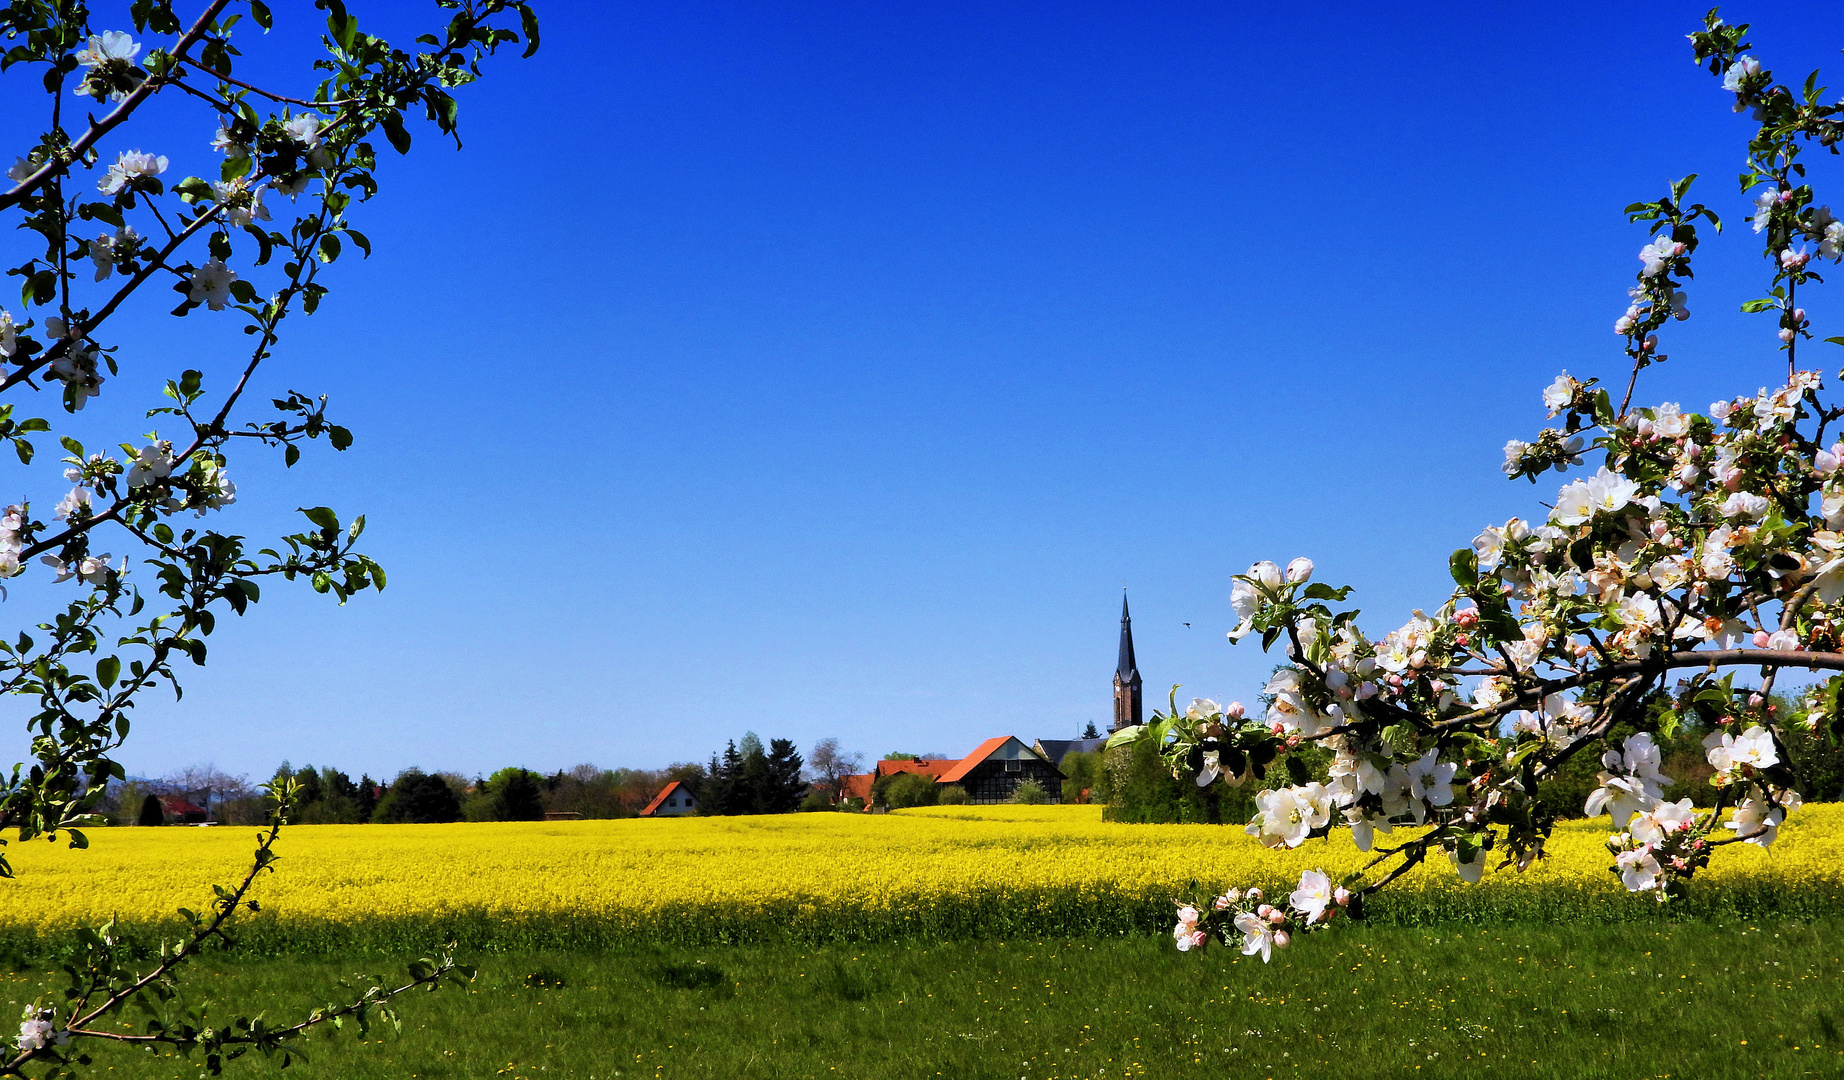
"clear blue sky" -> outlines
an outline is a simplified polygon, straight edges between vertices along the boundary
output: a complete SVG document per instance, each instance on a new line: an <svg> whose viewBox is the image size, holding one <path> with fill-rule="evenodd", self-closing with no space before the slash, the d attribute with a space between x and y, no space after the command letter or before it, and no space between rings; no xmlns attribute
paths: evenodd
<svg viewBox="0 0 1844 1080"><path fill-rule="evenodd" d="M125 762L149 775L201 760L260 777L284 757L369 772L700 761L743 730L862 749L962 753L986 736L1063 737L1107 717L1121 587L1129 587L1149 707L1175 682L1189 695L1253 699L1271 659L1227 642L1229 578L1257 558L1315 557L1323 579L1352 583L1375 633L1446 597L1445 557L1486 523L1529 512L1554 492L1502 479L1500 447L1541 427L1540 389L1559 370L1614 378L1624 372L1612 329L1645 236L1619 209L1696 170L1699 194L1740 227L1705 247L1689 323L1666 338L1671 359L1640 397L1703 405L1773 380L1772 325L1734 313L1763 275L1734 178L1749 126L1687 52L1703 4L1377 5L547 3L539 57L499 63L463 96L464 153L420 135L418 153L384 168L385 193L358 216L379 254L339 268L324 314L294 327L264 388L326 391L359 440L347 455L315 454L286 480L245 463L243 499L222 525L263 537L297 504L365 512L391 587L341 609L302 590L270 589L255 615L223 627L182 704L145 707ZM1816 3L1734 6L1728 15L1757 22L1757 53L1784 76L1838 60L1844 11ZM181 329L145 320L143 366L113 389L145 388L215 338L202 312Z"/></svg>

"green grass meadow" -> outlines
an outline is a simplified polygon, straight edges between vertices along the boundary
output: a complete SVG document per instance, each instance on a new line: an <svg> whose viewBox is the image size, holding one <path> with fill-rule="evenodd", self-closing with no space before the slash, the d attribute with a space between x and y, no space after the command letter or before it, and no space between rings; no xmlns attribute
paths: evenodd
<svg viewBox="0 0 1844 1080"><path fill-rule="evenodd" d="M1844 1077L1844 920L1759 922L1683 920L1646 926L1350 927L1303 941L1268 965L1222 948L1183 956L1164 939L903 943L812 948L767 945L484 955L475 985L405 999L402 1031L313 1039L305 1063L247 1058L227 1065L226 1076L315 1078L498 1077L595 1080L618 1077L915 1078L1337 1077L1771 1078ZM334 998L339 979L378 962L296 957L250 959L223 955L200 958L188 992L283 1018ZM201 1064L111 1047L95 1051L95 1075L116 1078L190 1078L206 1074ZM38 965L0 977L0 1001L15 1011L51 979Z"/></svg>

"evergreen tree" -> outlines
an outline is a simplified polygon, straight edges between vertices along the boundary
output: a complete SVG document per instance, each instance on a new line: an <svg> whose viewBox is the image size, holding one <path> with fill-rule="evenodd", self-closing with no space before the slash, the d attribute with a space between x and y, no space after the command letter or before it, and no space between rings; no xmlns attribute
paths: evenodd
<svg viewBox="0 0 1844 1080"><path fill-rule="evenodd" d="M714 755L709 765L703 791L697 792L701 809L705 814L720 815L733 815L747 812L747 806L742 803L738 783L742 769L742 758L738 751L736 744L733 740L728 742L721 758Z"/></svg>
<svg viewBox="0 0 1844 1080"><path fill-rule="evenodd" d="M803 760L791 739L773 739L770 744L770 752L767 759L770 805L768 812L777 813L791 812L798 809L810 786L802 778Z"/></svg>
<svg viewBox="0 0 1844 1080"><path fill-rule="evenodd" d="M1087 723L1081 738L1085 739L1092 739L1099 738L1100 734L1092 720Z"/></svg>
<svg viewBox="0 0 1844 1080"><path fill-rule="evenodd" d="M370 822L373 818L379 798L377 789L380 785L367 774L362 774L355 797L361 821Z"/></svg>
<svg viewBox="0 0 1844 1080"><path fill-rule="evenodd" d="M137 824L144 826L159 826L165 824L165 815L159 799L156 795L148 794L142 801L138 817Z"/></svg>
<svg viewBox="0 0 1844 1080"><path fill-rule="evenodd" d="M755 739L752 732L745 736L744 745L748 750L738 749L743 759L736 777L732 800L734 808L725 812L735 814L763 814L775 812L772 806L773 796L769 765L759 739Z"/></svg>
<svg viewBox="0 0 1844 1080"><path fill-rule="evenodd" d="M501 769L487 780L485 786L491 800L493 819L505 821L544 820L543 789L543 778L538 774L522 768Z"/></svg>
<svg viewBox="0 0 1844 1080"><path fill-rule="evenodd" d="M418 769L412 768L399 775L374 811L373 820L383 823L441 823L459 820L461 813L461 801L449 784L440 776L427 774Z"/></svg>

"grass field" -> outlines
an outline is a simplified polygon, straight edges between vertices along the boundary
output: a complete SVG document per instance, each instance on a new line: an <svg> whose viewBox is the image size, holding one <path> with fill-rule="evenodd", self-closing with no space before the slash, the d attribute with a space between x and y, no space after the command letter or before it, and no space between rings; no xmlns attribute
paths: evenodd
<svg viewBox="0 0 1844 1080"><path fill-rule="evenodd" d="M305 826L283 834L280 870L256 891L265 911L241 931L250 950L297 954L408 953L456 937L466 949L530 951L777 941L810 944L882 941L1108 937L1168 929L1173 895L1237 885L1290 886L1306 868L1353 870L1364 861L1343 832L1295 851L1271 852L1232 827L1103 823L1096 807L955 807L888 815L808 814L769 817L402 826ZM237 878L254 843L253 829L97 829L87 852L40 844L11 848L20 878L0 884L0 950L24 951L77 925L117 917L150 933L180 905L202 905L210 882ZM1372 920L1399 925L1655 921L1660 913L1650 897L1629 895L1607 871L1606 820L1559 826L1546 859L1526 874L1493 873L1479 886L1464 886L1443 859L1419 869L1380 896ZM1771 852L1747 845L1724 848L1697 878L1679 913L1711 917L1813 918L1844 911L1844 806L1827 803L1795 813Z"/></svg>
<svg viewBox="0 0 1844 1080"><path fill-rule="evenodd" d="M1751 924L1691 922L1639 926L1412 929L1351 926L1295 946L1267 966L1222 949L1185 957L1163 940L895 944L811 949L785 945L488 956L475 986L408 1000L402 1033L310 1043L311 1060L286 1070L260 1059L230 1064L225 1075L357 1079L509 1077L555 1080L622 1077L825 1078L1264 1078L1295 1077L1762 1078L1844 1076L1844 922ZM325 991L353 964L286 957L265 963L206 961L194 988L282 1015L326 1000ZM94 1075L132 1080L201 1077L199 1065L113 1050L100 1054ZM0 975L0 1003L16 1009L44 976ZM527 986L537 971L564 986Z"/></svg>

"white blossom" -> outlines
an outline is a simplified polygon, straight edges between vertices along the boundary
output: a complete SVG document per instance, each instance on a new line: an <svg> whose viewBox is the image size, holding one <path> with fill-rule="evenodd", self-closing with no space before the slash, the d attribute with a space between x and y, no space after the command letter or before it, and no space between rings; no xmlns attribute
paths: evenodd
<svg viewBox="0 0 1844 1080"><path fill-rule="evenodd" d="M119 263L124 261L141 238L131 226L124 225L113 234L103 234L88 243L88 253L95 267L95 281L99 282L108 278Z"/></svg>
<svg viewBox="0 0 1844 1080"><path fill-rule="evenodd" d="M1703 740L1708 762L1720 774L1726 777L1743 765L1764 769L1778 763L1779 759L1771 734L1760 725L1752 725L1739 736L1724 732L1714 732Z"/></svg>
<svg viewBox="0 0 1844 1080"><path fill-rule="evenodd" d="M162 440L146 446L139 452L126 477L126 483L132 489L140 487L168 477L174 464L171 442Z"/></svg>
<svg viewBox="0 0 1844 1080"><path fill-rule="evenodd" d="M168 158L135 150L121 152L98 183L99 191L107 195L116 195L137 180L157 176L165 172L168 167Z"/></svg>
<svg viewBox="0 0 1844 1080"><path fill-rule="evenodd" d="M1648 278L1655 276L1669 266L1671 260L1682 254L1686 246L1675 241L1667 234L1662 234L1654 239L1652 243L1641 249L1639 257L1643 264L1642 276Z"/></svg>
<svg viewBox="0 0 1844 1080"><path fill-rule="evenodd" d="M1289 897L1289 904L1302 915L1305 923L1309 925L1319 920L1334 902L1332 881L1323 871L1310 870L1303 872L1299 886Z"/></svg>
<svg viewBox="0 0 1844 1080"><path fill-rule="evenodd" d="M312 150L318 148L321 143L320 129L324 119L313 113L304 113L287 120L283 125L283 132L292 140L301 145L304 150Z"/></svg>
<svg viewBox="0 0 1844 1080"><path fill-rule="evenodd" d="M1777 188L1769 188L1755 195L1754 202L1757 209L1752 218L1753 224L1753 231L1758 233L1764 230L1770 221L1772 210L1779 202L1779 192Z"/></svg>
<svg viewBox="0 0 1844 1080"><path fill-rule="evenodd" d="M1616 856L1616 862L1622 881L1630 891L1647 891L1656 888L1661 882L1661 868L1650 848L1641 847L1633 850L1620 852Z"/></svg>
<svg viewBox="0 0 1844 1080"><path fill-rule="evenodd" d="M203 302L213 311L222 311L230 299L230 284L238 278L235 272L227 267L221 260L213 259L193 272L190 278L189 299L195 302Z"/></svg>
<svg viewBox="0 0 1844 1080"><path fill-rule="evenodd" d="M1244 935L1242 955L1250 956L1260 953L1265 964L1270 961L1275 942L1275 927L1265 919L1253 912L1245 911L1237 914L1233 922L1235 929Z"/></svg>
<svg viewBox="0 0 1844 1080"><path fill-rule="evenodd" d="M1583 385L1564 371L1545 389L1542 396L1543 402L1552 417L1566 408Z"/></svg>
<svg viewBox="0 0 1844 1080"><path fill-rule="evenodd" d="M1689 828L1694 821L1695 811L1691 799L1684 799L1676 802L1660 802L1635 816L1629 822L1627 827L1636 841L1648 845L1663 844L1672 834Z"/></svg>
<svg viewBox="0 0 1844 1080"><path fill-rule="evenodd" d="M138 54L141 47L124 31L110 31L99 35L90 35L87 46L76 53L74 58L79 64L93 68L101 67L113 61L120 62L132 61Z"/></svg>
<svg viewBox="0 0 1844 1080"><path fill-rule="evenodd" d="M1725 71L1722 86L1725 91L1740 92L1746 79L1758 75L1761 70L1760 62L1754 57L1744 55L1732 63Z"/></svg>

